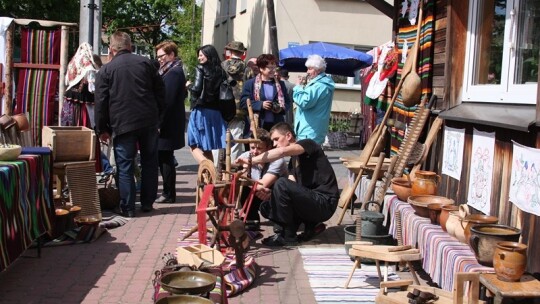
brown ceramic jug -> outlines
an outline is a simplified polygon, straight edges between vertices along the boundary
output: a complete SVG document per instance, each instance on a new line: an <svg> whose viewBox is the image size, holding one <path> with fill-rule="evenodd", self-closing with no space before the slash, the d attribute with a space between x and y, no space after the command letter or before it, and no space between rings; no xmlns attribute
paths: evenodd
<svg viewBox="0 0 540 304"><path fill-rule="evenodd" d="M456 229L462 229L461 226L461 222L460 224L461 219L459 216L459 212L457 211L450 211L449 213L449 217L446 223L446 228L449 235L453 237L456 237Z"/></svg>
<svg viewBox="0 0 540 304"><path fill-rule="evenodd" d="M415 178L412 182L411 194L412 196L421 195L437 195L437 189L440 176L434 172L428 171L419 170L415 172Z"/></svg>
<svg viewBox="0 0 540 304"><path fill-rule="evenodd" d="M440 221L440 225L443 231L447 232L446 224L448 220L450 211L457 211L459 207L455 205L445 205L441 207Z"/></svg>
<svg viewBox="0 0 540 304"><path fill-rule="evenodd" d="M526 253L527 249L527 245L515 242L498 242L495 249L493 259L493 263L496 275L499 280L510 282L514 282L519 281L526 269L527 263L527 257Z"/></svg>

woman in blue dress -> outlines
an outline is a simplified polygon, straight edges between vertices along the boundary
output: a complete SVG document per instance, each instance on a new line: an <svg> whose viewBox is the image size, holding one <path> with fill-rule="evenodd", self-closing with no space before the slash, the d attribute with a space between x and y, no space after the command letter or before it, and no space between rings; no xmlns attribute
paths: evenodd
<svg viewBox="0 0 540 304"><path fill-rule="evenodd" d="M221 62L217 50L211 45L206 45L198 48L198 57L199 65L196 67L194 83L188 83L188 87L191 93L190 101L191 103L191 112L188 127L188 145L190 146L193 157L200 163L206 159L213 160L212 154L212 150L225 148L226 123L223 118L219 110L219 88L221 83L226 77L225 73L221 66Z"/></svg>

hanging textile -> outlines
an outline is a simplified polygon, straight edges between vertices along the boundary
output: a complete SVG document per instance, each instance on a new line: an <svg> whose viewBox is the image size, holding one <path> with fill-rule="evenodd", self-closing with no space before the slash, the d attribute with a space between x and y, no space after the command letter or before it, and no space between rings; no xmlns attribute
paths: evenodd
<svg viewBox="0 0 540 304"><path fill-rule="evenodd" d="M388 42L379 46L375 47L367 53L373 57L373 65L360 70L360 79L363 90L361 91L363 123L363 129L361 139L361 144L366 143L378 123L380 123L388 104L392 98L394 91L394 84L393 79L396 73L397 67L397 50L395 50L393 42ZM377 92L371 98L369 97L373 92Z"/></svg>
<svg viewBox="0 0 540 304"><path fill-rule="evenodd" d="M0 63L3 67L2 72L0 75L0 86L2 86L6 82L5 75L5 69L7 53L6 47L7 31L13 20L13 18L5 17L0 17L0 54L4 54L0 56ZM0 93L0 115L5 114L3 112L5 107L4 102L5 104L5 98ZM2 87L0 87L0 90L5 89Z"/></svg>
<svg viewBox="0 0 540 304"><path fill-rule="evenodd" d="M421 84L422 96L430 97L432 92L433 66L433 57L434 49L433 36L435 23L434 16L435 0L406 0L401 3L400 11L401 13L398 20L398 32L396 40L397 48L400 49L397 81L400 81L401 71L406 58L407 50L411 49L416 39L417 27L421 25L420 38L420 50L418 54L417 72L421 79ZM409 124L416 109L416 106L410 108L403 105L401 101L401 96L398 96L393 109L393 118L404 123ZM406 130L399 130L393 127L390 131L392 135L391 146L391 156L396 154L405 135ZM423 20L417 20L420 1L424 1L423 6Z"/></svg>
<svg viewBox="0 0 540 304"><path fill-rule="evenodd" d="M44 125L52 125L54 121L55 103L55 97L58 88L59 74L59 69L54 69L20 68L18 75L18 84L17 89L15 114L28 112L30 117L32 140L34 145L41 146L41 131ZM60 61L60 47L61 33L60 29L36 29L24 27L21 34L21 63L42 64L50 64L59 65Z"/></svg>

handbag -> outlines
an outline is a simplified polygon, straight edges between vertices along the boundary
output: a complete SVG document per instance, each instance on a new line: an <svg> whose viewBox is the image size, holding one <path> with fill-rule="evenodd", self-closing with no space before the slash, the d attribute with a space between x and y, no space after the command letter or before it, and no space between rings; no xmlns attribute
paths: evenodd
<svg viewBox="0 0 540 304"><path fill-rule="evenodd" d="M236 113L236 105L235 98L233 92L233 87L237 83L234 81L229 81L226 79L220 84L219 95L219 109L222 115L223 119L227 122L231 121L235 117Z"/></svg>

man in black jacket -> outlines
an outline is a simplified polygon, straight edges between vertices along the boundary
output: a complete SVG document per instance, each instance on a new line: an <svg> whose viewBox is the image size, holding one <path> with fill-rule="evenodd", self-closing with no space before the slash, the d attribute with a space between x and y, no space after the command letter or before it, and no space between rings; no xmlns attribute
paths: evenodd
<svg viewBox="0 0 540 304"><path fill-rule="evenodd" d="M310 139L297 140L291 125L284 122L279 122L271 128L270 135L275 147L251 159L251 165L271 162L284 157L291 157L289 163L289 177L279 177L275 182L271 191L270 200L262 203L260 207L261 215L279 225L281 229L273 236L263 239L262 243L269 246L290 246L297 245L299 241L308 241L324 229L324 225L319 224L331 218L337 207L339 194L336 176L328 159L320 145ZM302 222L305 226L304 233L297 236L297 231ZM239 158L236 163L249 164L249 159Z"/></svg>
<svg viewBox="0 0 540 304"><path fill-rule="evenodd" d="M129 35L124 32L117 31L109 38L109 50L113 56L110 62L102 67L96 78L95 105L95 111L96 131L102 143L108 144L112 134L116 162L118 170L118 184L121 200L119 205L124 216L135 217L135 200L136 194L134 176L135 159L138 147L141 155L142 181L140 197L141 201L141 210L146 213L153 209L152 205L157 196L158 178L158 137L161 120L159 116L163 114L165 90L164 84L156 68L149 59L131 53L131 40Z"/></svg>

